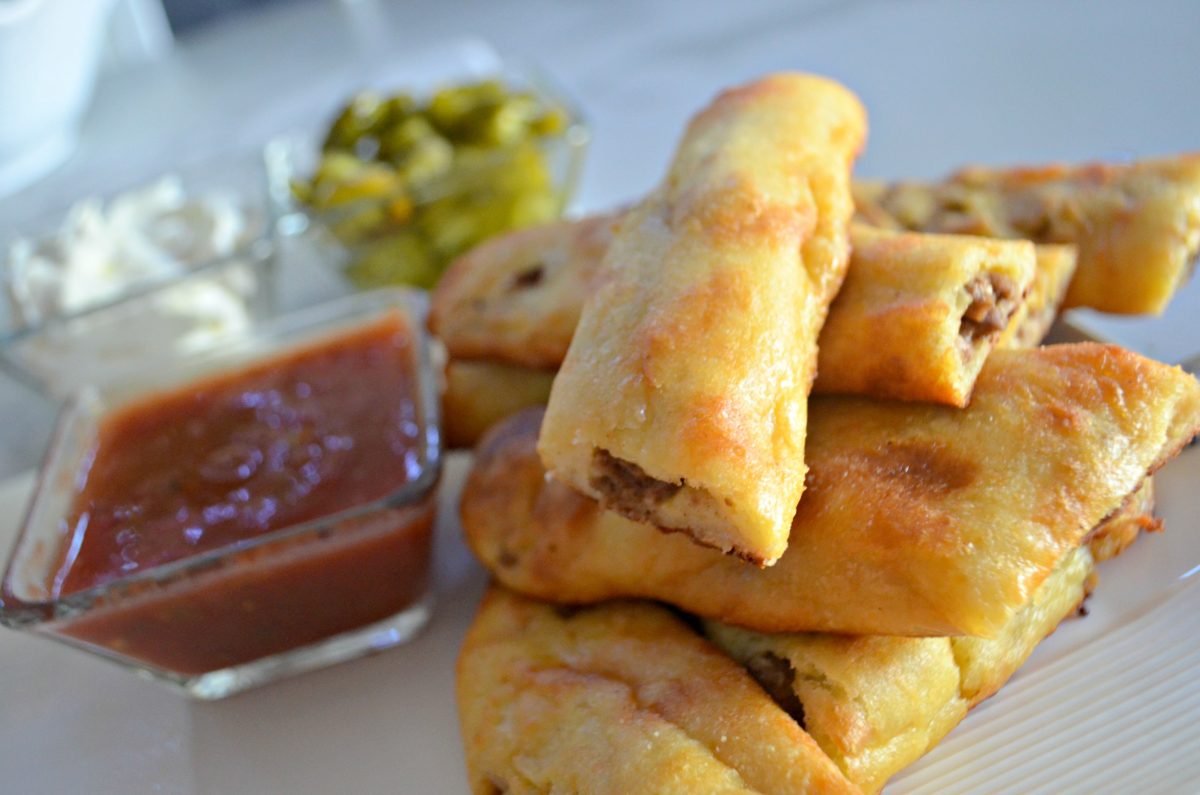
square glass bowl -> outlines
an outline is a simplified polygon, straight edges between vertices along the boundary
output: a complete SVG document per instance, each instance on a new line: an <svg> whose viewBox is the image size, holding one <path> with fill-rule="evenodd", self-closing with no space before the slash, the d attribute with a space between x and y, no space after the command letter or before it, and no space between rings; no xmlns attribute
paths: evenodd
<svg viewBox="0 0 1200 795"><path fill-rule="evenodd" d="M333 177L337 197L321 208L299 196L316 193L314 175L340 171L336 159L323 160L321 147L325 131L279 137L268 144L264 153L272 216L280 250L289 252L288 259L322 261L343 277L345 289L369 289L396 283L431 288L452 260L486 238L516 228L553 221L562 215L577 187L590 134L577 107L541 73L504 62L488 50L455 60L452 49L440 69L431 74L418 69L375 80L364 89L384 98L403 90L423 102L443 88L493 81L512 91L527 92L542 110L553 109L562 127L557 133L511 145L449 153L445 138L416 136L416 169L440 158L443 170L412 183L399 175L414 162L384 166L374 161L343 184ZM328 116L313 120L327 127L338 107L332 103L319 112ZM382 141L392 129L403 139L413 131L395 126L378 135ZM418 127L433 132L420 116Z"/></svg>
<svg viewBox="0 0 1200 795"><path fill-rule="evenodd" d="M206 161L183 166L172 173L103 198L90 198L48 217L0 250L0 367L52 399L60 400L87 384L107 384L210 347L217 338L246 331L275 310L275 259L260 158L233 154L217 162ZM161 203L180 199L191 203L185 211L168 212ZM70 277L60 278L64 269L48 264L71 256ZM207 203L213 215L201 216L194 202L203 196ZM219 248L206 243L209 232L228 241ZM171 255L178 251L189 257L186 262Z"/></svg>
<svg viewBox="0 0 1200 795"><path fill-rule="evenodd" d="M120 664L148 678L172 685L197 698L215 699L288 674L328 665L403 643L425 624L430 612L430 557L441 456L436 388L424 326L425 297L416 292L397 288L352 296L280 318L214 352L196 355L178 366L107 392L88 387L64 408L0 586L0 622L10 627L38 633ZM116 516L107 532L159 528L163 513L137 502L120 513L100 513L87 490L98 472L118 485L122 476L104 462L106 419L138 417L140 408L187 392L190 401L203 394L203 385L226 384L248 372L278 372L283 365L382 327L398 347L394 358L412 375L405 388L376 389L340 369L335 389L322 392L315 377L291 386L232 392L236 404L253 407L284 394L333 394L369 404L377 400L388 421L370 433L402 440L402 463L386 472L387 482L358 490L377 495L281 526L222 541L220 546L124 568L128 546L101 556L113 570L106 577L70 582L89 555L79 553L103 516ZM307 404L295 401L276 411L252 412L252 438L265 440L261 446L218 446L216 459L207 453L145 494L183 493L195 517L229 509L239 498L252 507L282 505L285 498L262 485L253 463L311 448L312 436L298 436L286 417L305 414ZM326 450L347 450L337 495L379 465L365 454L370 442L344 429L315 436ZM195 494L197 478L218 482L220 501ZM119 493L139 492L157 476L153 466ZM187 409L184 422L199 422L197 410ZM303 478L308 469L287 470L287 477ZM201 426L199 438L224 432ZM353 361L380 362L363 354ZM204 469L218 462L215 476ZM260 464L257 472L277 471Z"/></svg>

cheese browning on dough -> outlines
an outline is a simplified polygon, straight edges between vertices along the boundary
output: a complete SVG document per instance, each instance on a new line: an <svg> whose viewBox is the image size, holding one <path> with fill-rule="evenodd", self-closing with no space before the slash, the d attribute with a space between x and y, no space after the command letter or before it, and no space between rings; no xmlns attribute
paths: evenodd
<svg viewBox="0 0 1200 795"><path fill-rule="evenodd" d="M538 448L551 476L613 507L767 567L785 550L791 518L804 487L807 402L817 364L817 338L830 303L844 279L849 257L850 169L865 136L866 116L856 97L835 82L809 75L777 74L724 92L690 122L662 184L621 219L551 392ZM628 464L615 471L609 458ZM674 491L648 483L676 484Z"/></svg>

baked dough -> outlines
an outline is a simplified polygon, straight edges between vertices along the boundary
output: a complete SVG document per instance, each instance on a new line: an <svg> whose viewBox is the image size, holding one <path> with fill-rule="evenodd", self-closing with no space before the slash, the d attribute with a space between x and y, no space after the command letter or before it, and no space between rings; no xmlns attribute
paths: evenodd
<svg viewBox="0 0 1200 795"><path fill-rule="evenodd" d="M493 588L487 594L460 653L457 670L457 696L469 782L474 795L565 793L611 795L722 793L789 795L857 792L808 735L740 667L663 608L646 603L619 602L577 611L566 610Z"/></svg>
<svg viewBox="0 0 1200 795"><path fill-rule="evenodd" d="M660 599L702 616L767 632L804 631L917 636L995 635L1030 598L1039 585L1103 518L1116 510L1144 479L1178 451L1200 429L1200 384L1186 373L1113 346L1079 344L992 353L981 374L968 409L834 397L814 399L809 438L810 484L796 514L788 551L774 567L764 571L611 513L558 482L547 482L534 449L540 415L530 408L497 426L481 444L460 506L470 547L506 586L533 596L578 604L632 596Z"/></svg>
<svg viewBox="0 0 1200 795"><path fill-rule="evenodd" d="M835 82L809 75L777 74L724 92L690 122L663 184L622 218L552 389L538 448L550 476L597 499L610 508L761 565L771 565L785 550L791 519L804 486L807 401L817 361L817 337L831 301L843 281L849 257L850 167L864 140L867 118L857 98Z"/></svg>
<svg viewBox="0 0 1200 795"><path fill-rule="evenodd" d="M1035 247L1027 241L1003 241L959 235L932 235L888 232L860 226L853 229L853 256L846 280L834 303L819 338L819 364L815 392L823 394L853 394L892 399L933 402L960 407L965 406L982 365L1023 302L1035 273Z"/></svg>
<svg viewBox="0 0 1200 795"><path fill-rule="evenodd" d="M765 635L707 621L705 629L713 643L748 668L780 706L775 708L744 674L665 610L646 603L617 602L584 611L538 603L495 587L488 593L460 654L457 689L470 784L474 793L571 792L876 792L891 776L927 752L979 702L1003 686L1040 640L1076 609L1089 589L1093 560L1115 553L1149 525L1152 494L1149 480L1133 501L1103 523L1087 545L1072 552L996 639L856 637L810 634Z"/></svg>
<svg viewBox="0 0 1200 795"><path fill-rule="evenodd" d="M908 638L881 636L843 636L815 633L769 635L706 621L706 633L717 645L747 667L780 704L799 721L849 779L867 793L875 793L893 776L929 751L981 701L998 691L1025 661L1039 642L1076 611L1091 588L1094 564L1124 548L1144 529L1154 527L1152 482L1148 479L1133 501L1099 527L1087 545L1075 549L1037 589L1031 601L1013 616L996 638Z"/></svg>
<svg viewBox="0 0 1200 795"><path fill-rule="evenodd" d="M856 181L853 185L859 218L868 224L889 229L1032 239L1044 243L1076 244L1081 250L1079 272L1067 304L1117 312L1161 312L1187 274L1200 246L1200 153L1116 165L1048 166L1007 170L970 168L939 183ZM485 243L453 264L433 295L431 327L457 358L487 358L541 368L558 367L570 342L590 283L609 244L619 212L514 232ZM1070 266L1061 251L1039 274L1066 276ZM1044 295L1057 296L1046 283Z"/></svg>
<svg viewBox="0 0 1200 795"><path fill-rule="evenodd" d="M1079 249L1079 263L1065 300L1065 307L1083 306L1118 314L1161 314L1172 296L1189 275L1200 247L1200 153L1115 164L1051 165L1013 169L967 168L941 182L856 183L854 189L859 219L876 225L918 231L1030 239L1036 242L1075 244Z"/></svg>
<svg viewBox="0 0 1200 795"><path fill-rule="evenodd" d="M1152 493L1149 480L1133 501L1101 525L1087 546L1075 549L995 639L856 637L809 634L766 635L706 621L708 637L752 672L780 706L776 708L746 675L665 610L646 603L618 602L583 610L541 604L495 587L489 591L460 653L456 686L471 789L480 794L562 791L603 793L736 792L876 792L891 776L927 752L979 702L999 689L1046 634L1075 611L1089 588L1093 559L1116 553L1149 524Z"/></svg>

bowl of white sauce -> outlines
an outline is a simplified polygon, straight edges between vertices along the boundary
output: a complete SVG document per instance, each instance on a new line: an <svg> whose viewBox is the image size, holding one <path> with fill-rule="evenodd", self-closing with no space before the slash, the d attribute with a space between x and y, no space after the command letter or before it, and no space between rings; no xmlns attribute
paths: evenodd
<svg viewBox="0 0 1200 795"><path fill-rule="evenodd" d="M179 175L171 175L105 199L88 198L71 207L51 234L35 238L19 238L7 244L0 273L0 365L54 399L64 397L85 384L109 385L246 332L272 310L274 261L267 221L261 205L231 191L195 188Z"/></svg>

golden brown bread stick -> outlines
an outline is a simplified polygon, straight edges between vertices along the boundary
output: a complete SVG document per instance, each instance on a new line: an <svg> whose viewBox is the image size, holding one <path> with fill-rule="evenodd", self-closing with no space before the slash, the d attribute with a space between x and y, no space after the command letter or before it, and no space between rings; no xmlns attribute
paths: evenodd
<svg viewBox="0 0 1200 795"><path fill-rule="evenodd" d="M996 634L1058 564L1105 517L1117 509L1147 475L1175 454L1200 428L1200 385L1188 374L1112 346L1082 344L993 353L980 376L971 405L964 409L839 397L814 399L810 436L810 483L796 515L788 550L776 566L764 571L600 509L596 503L557 483L547 482L534 448L539 416L530 409L497 426L479 448L460 510L468 544L506 586L537 597L579 604L631 596L660 599L702 616L767 632L804 631L921 636Z"/></svg>
<svg viewBox="0 0 1200 795"><path fill-rule="evenodd" d="M461 650L457 670L458 705L469 779L475 795L565 792L604 795L723 793L786 795L852 794L857 792L804 731L737 665L664 608L647 603L617 602L578 611L565 610L493 587L486 596Z"/></svg>
<svg viewBox="0 0 1200 795"><path fill-rule="evenodd" d="M846 281L834 302L820 334L818 374L814 392L821 394L855 394L881 398L930 402L965 407L982 365L1024 301L1036 268L1035 247L1027 241L1001 241L976 237L889 232L859 225L853 228L853 255Z"/></svg>
<svg viewBox="0 0 1200 795"><path fill-rule="evenodd" d="M856 182L854 189L859 218L869 223L910 230L1030 239L1038 243L1070 243L1079 247L1079 264L1065 299L1065 307L1085 306L1105 312L1124 314L1161 314L1171 297L1191 273L1200 247L1200 152L1117 164L1052 165L1005 169L969 167L940 182Z"/></svg>
<svg viewBox="0 0 1200 795"><path fill-rule="evenodd" d="M614 509L762 565L771 565L785 549L791 518L804 486L807 398L815 371L819 328L845 273L849 255L850 167L864 140L867 119L858 98L837 83L815 76L782 72L727 91L691 120L661 186L622 217L550 395L538 449L550 475Z"/></svg>

